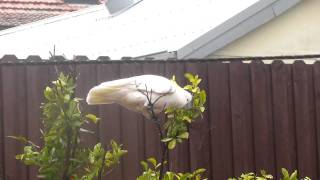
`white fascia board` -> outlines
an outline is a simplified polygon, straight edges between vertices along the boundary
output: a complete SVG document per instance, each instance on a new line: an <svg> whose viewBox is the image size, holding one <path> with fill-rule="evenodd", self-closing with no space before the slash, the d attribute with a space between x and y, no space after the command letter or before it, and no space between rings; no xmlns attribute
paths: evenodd
<svg viewBox="0 0 320 180"><path fill-rule="evenodd" d="M289 9L301 1L299 0L260 0L260 1L238 14L219 26L211 30L205 34L194 41L183 47L177 51L177 58L179 59L204 58L223 47L241 37L262 25L268 22L275 17L280 14Z"/></svg>

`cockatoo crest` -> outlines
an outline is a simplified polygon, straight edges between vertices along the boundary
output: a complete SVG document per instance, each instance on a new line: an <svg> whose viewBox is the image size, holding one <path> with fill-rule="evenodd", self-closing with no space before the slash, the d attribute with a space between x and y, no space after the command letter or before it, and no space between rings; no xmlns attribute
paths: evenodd
<svg viewBox="0 0 320 180"><path fill-rule="evenodd" d="M100 104L109 104L116 103L130 110L141 113L147 118L151 118L150 103L152 104L154 113L157 114L163 111L164 109L169 107L182 108L189 105L192 101L192 96L190 93L179 86L173 81L161 76L151 75L141 75L128 78L110 81L102 83L99 85L92 88L89 92L87 96L86 100L89 105Z"/></svg>

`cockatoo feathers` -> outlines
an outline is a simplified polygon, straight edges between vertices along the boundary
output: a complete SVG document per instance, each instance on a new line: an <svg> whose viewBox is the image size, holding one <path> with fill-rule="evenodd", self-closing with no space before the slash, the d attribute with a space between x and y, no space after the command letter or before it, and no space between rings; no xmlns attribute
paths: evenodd
<svg viewBox="0 0 320 180"><path fill-rule="evenodd" d="M157 113L161 112L165 108L170 107L174 107L181 108L185 106L189 103L191 103L192 97L190 93L179 86L174 82L166 78L160 76L152 75L142 75L128 78L110 81L102 83L99 85L92 88L89 92L87 96L86 100L88 104L107 104L116 103L121 105L130 110L132 110L143 114L145 117L150 118L150 107L149 109L150 101L153 103L154 112Z"/></svg>

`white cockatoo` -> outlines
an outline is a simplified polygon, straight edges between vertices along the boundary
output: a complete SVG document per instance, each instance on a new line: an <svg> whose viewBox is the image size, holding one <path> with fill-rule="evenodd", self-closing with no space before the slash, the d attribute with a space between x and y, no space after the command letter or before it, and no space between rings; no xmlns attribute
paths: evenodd
<svg viewBox="0 0 320 180"><path fill-rule="evenodd" d="M152 118L152 114L150 110L150 101L153 106L153 111L155 115L161 112L166 108L170 107L181 108L186 107L190 107L192 100L192 95L187 91L182 88L173 81L161 76L153 75L141 75L128 78L104 82L99 85L92 88L89 92L87 96L86 100L89 105L102 104L109 104L116 103L130 110L143 114L148 119Z"/></svg>

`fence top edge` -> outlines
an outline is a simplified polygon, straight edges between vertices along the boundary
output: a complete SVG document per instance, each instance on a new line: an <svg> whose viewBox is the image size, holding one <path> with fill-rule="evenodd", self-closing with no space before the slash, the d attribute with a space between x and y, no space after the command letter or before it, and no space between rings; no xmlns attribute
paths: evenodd
<svg viewBox="0 0 320 180"><path fill-rule="evenodd" d="M34 65L59 64L98 64L121 63L146 63L157 62L161 63L168 62L176 63L187 62L218 62L222 63L239 62L259 62L264 63L264 61L284 61L289 60L293 61L292 64L296 61L312 61L316 62L320 60L320 54L310 54L312 55L278 56L258 56L238 57L216 58L194 59L177 59L173 58L165 59L154 59L150 58L140 59L136 59L129 57L124 57L118 60L113 60L106 56L100 56L95 60L91 60L84 56L75 56L75 58L71 60L66 59L62 56L58 56L50 59L42 59L38 56L30 56L25 59L19 59L13 55L7 55L3 56L0 60L0 65L13 65L20 64L31 65L36 64Z"/></svg>

